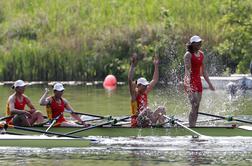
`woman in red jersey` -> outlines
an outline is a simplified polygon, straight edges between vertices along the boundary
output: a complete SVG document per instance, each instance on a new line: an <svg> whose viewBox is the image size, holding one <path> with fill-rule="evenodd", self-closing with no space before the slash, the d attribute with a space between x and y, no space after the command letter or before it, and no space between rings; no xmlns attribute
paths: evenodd
<svg viewBox="0 0 252 166"><path fill-rule="evenodd" d="M86 127L91 126L88 124L84 124L86 123L82 121L78 115L74 113L73 109L67 100L64 98L62 96L65 89L62 83L55 83L53 87L53 89L54 95L52 96L47 97L49 90L46 88L44 93L40 100L40 105L45 106L46 106L46 108L47 114L49 119L56 119L56 123L54 126L76 127L80 127L82 126ZM66 120L63 114L65 112L66 112L70 113L73 118L78 121L81 125L79 125L71 121Z"/></svg>
<svg viewBox="0 0 252 166"><path fill-rule="evenodd" d="M14 84L12 88L15 89L15 93L12 94L8 99L6 109L6 115L12 115L15 117L7 119L6 122L9 124L13 124L19 126L31 126L35 123L39 124L43 122L44 120L43 116L41 112L37 111L31 102L29 98L25 95L24 94L25 88L27 84L22 80L17 80ZM27 106L30 108L29 110L25 109L26 105Z"/></svg>
<svg viewBox="0 0 252 166"><path fill-rule="evenodd" d="M202 89L202 84L200 76L203 75L204 78L208 84L210 90L215 90L212 84L204 67L204 53L199 49L201 49L201 45L202 39L198 36L195 35L190 38L190 41L187 45L187 51L184 56L185 74L184 83L185 89L188 95L191 105L191 110L189 116L189 126L191 127L195 127L198 115L198 112L202 95L203 87Z"/></svg>
<svg viewBox="0 0 252 166"><path fill-rule="evenodd" d="M157 57L156 56L153 62L154 64L154 71L153 78L150 83L144 78L142 77L138 79L137 78L136 84L133 80L134 73L137 62L137 54L135 53L134 52L131 58L131 64L128 76L129 92L130 90L131 100L131 127L148 127L152 125L162 124L164 122L165 118L166 117L162 116L165 112L165 108L160 106L153 113L149 107L148 109L148 103L147 94L151 91L158 81L159 77L159 73L158 68L159 61Z"/></svg>

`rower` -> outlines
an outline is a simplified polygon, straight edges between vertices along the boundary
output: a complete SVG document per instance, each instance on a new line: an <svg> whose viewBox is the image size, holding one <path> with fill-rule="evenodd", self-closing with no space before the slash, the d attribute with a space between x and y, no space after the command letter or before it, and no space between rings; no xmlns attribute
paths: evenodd
<svg viewBox="0 0 252 166"><path fill-rule="evenodd" d="M47 115L49 119L56 119L56 123L54 126L74 127L87 127L91 125L87 124L81 120L81 119L78 115L74 113L73 109L69 103L66 99L62 97L63 93L65 89L62 83L55 83L53 87L53 89L54 95L52 96L47 97L48 93L49 93L49 89L46 88L44 93L39 102L40 102L40 105L45 106L46 106ZM66 112L70 113L72 117L78 121L81 125L79 125L71 121L66 120L63 114L65 112Z"/></svg>
<svg viewBox="0 0 252 166"><path fill-rule="evenodd" d="M6 109L6 115L8 116L12 115L14 116L13 118L11 117L7 119L6 120L7 124L13 124L17 126L31 126L35 124L35 123L39 124L43 123L44 119L42 113L36 110L35 108L28 97L25 94L24 96L25 87L28 85L22 80L17 80L12 87L15 91L8 99ZM29 108L30 109L25 109L26 104Z"/></svg>
<svg viewBox="0 0 252 166"><path fill-rule="evenodd" d="M135 53L134 52L131 58L131 64L128 76L129 92L130 90L131 100L131 127L148 127L152 125L163 124L166 118L162 115L165 115L165 108L162 106L158 107L153 113L149 107L148 109L147 100L147 94L151 91L158 81L159 77L158 67L159 61L159 59L155 56L153 63L154 63L154 71L153 78L151 82L149 82L144 78L142 77L138 79L137 78L136 85L133 80L134 72L137 62L137 54Z"/></svg>
<svg viewBox="0 0 252 166"><path fill-rule="evenodd" d="M191 105L191 110L189 116L189 126L191 127L195 127L197 121L199 108L202 96L203 88L201 78L202 74L204 78L208 85L210 90L214 91L215 89L211 82L209 78L208 73L206 70L204 60L204 54L201 50L202 39L199 36L195 35L196 36L192 36L187 44L187 50L184 56L184 66L185 70L184 81L184 87Z"/></svg>

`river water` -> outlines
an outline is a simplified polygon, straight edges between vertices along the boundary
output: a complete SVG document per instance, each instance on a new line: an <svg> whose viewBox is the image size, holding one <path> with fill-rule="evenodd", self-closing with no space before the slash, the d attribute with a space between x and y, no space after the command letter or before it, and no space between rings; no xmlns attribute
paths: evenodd
<svg viewBox="0 0 252 166"><path fill-rule="evenodd" d="M248 137L208 137L192 138L191 136L175 137L161 136L150 136L148 137L115 137L111 138L105 137L94 137L100 141L93 143L88 147L70 148L28 148L6 147L0 147L0 165L62 165L80 165L127 166L170 165L174 166L193 165L252 165L252 138ZM114 91L105 91L102 87L86 86L67 86L64 95L69 101L76 111L102 115L107 115L118 116L130 114L129 99L129 94L127 90L127 86L120 86ZM231 100L225 90L218 90L214 92L204 90L200 111L221 115L244 115L248 118L252 113L252 93L248 90L245 95L241 93L236 97ZM165 106L169 115L173 115L182 120L187 121L189 107L186 95L181 91L177 89L163 88L158 88L150 94L149 103L150 107L154 108L159 105ZM30 97L35 107L45 113L44 108L38 105L38 101L43 92L43 89L47 86L31 86L27 88L25 93ZM0 86L0 101L2 113L3 117L7 98L13 91L7 86ZM203 120L210 117L199 116L199 119Z"/></svg>

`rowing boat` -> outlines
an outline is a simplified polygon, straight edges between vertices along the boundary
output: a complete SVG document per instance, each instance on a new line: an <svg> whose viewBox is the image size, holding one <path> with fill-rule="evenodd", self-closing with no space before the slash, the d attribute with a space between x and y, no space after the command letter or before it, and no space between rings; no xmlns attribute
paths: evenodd
<svg viewBox="0 0 252 166"><path fill-rule="evenodd" d="M239 136L252 137L252 126L243 124L252 124L252 122L244 119L241 119L229 116L227 117L205 113L200 112L197 114L214 117L213 121L220 120L228 120L228 123L222 123L222 126L218 125L207 125L190 128L183 123L177 119L170 117L164 115L168 121L160 127L138 128L131 128L128 119L130 116L123 117L118 119L112 118L107 119L101 118L89 127L84 128L80 126L76 127L54 127L50 124L38 127L25 127L9 125L3 125L4 134L0 134L0 146L42 147L81 147L89 145L91 140L86 137L93 136L106 137L131 137L154 136L167 136L171 137L184 136L207 136L228 137ZM234 122L239 122L236 124L232 123ZM208 120L209 123L212 120Z"/></svg>
<svg viewBox="0 0 252 166"><path fill-rule="evenodd" d="M193 135L191 132L181 127L177 126L158 127L146 128L132 128L128 126L114 125L108 125L106 126L98 127L91 130L88 130L74 134L76 136L84 137L91 136L96 136L117 137L121 137L142 136L186 136ZM234 136L245 136L252 137L252 131L248 130L245 126L245 128L241 126L225 125L227 126L199 126L192 128L195 131L202 134L202 135L211 136L229 136L227 137ZM63 133L69 133L79 129L81 129L77 127L54 127L49 130L52 132L65 134ZM31 131L21 131L17 129L13 128L8 128L7 133L23 134L28 135L36 135L39 134ZM45 131L47 128L46 126L44 127L31 127L34 129L41 130ZM252 127L248 126L246 127L250 128Z"/></svg>
<svg viewBox="0 0 252 166"><path fill-rule="evenodd" d="M51 137L43 135L17 135L3 134L1 135L0 136L0 146L17 147L42 147L46 148L59 147L85 147L89 145L90 144L90 140L82 138L76 138L58 137L54 137L56 136Z"/></svg>
<svg viewBox="0 0 252 166"><path fill-rule="evenodd" d="M143 136L168 136L172 137L181 136L190 136L194 134L185 129L181 127L173 127L151 128L134 128L119 126L105 126L81 132L74 135L77 136L81 136L81 138L77 138L61 137L53 136L41 135L35 132L29 131L21 131L17 129L13 128L9 128L6 133L0 135L0 146L23 147L41 147L45 148L62 147L85 147L89 146L91 142L96 140L87 139L86 135L87 136L120 137L130 137L134 136L138 137ZM202 126L200 127L190 128L197 132L207 136L219 136L224 137L237 136L241 136L252 137L252 131L250 131L251 127L246 128L246 126L240 128L231 126L218 126L220 127L212 126ZM62 134L74 131L80 128L70 127L55 127L51 128L51 132L62 133ZM33 127L33 129L38 130L42 130L46 131L47 127Z"/></svg>
<svg viewBox="0 0 252 166"><path fill-rule="evenodd" d="M91 130L87 130L74 134L73 138L67 137L62 137L52 136L53 134L44 135L31 131L23 130L21 131L15 128L8 128L5 134L0 134L0 146L28 147L41 147L45 148L60 147L84 147L89 146L91 142L96 140L87 139L87 136L112 137L126 137L157 136L167 136L171 137L182 136L191 136L194 134L186 129L182 127L176 126L160 127L144 128L132 128L128 126L112 125L108 125L106 126L98 127ZM189 128L196 132L206 136L230 137L233 136L241 136L252 137L251 126L197 126L199 127ZM77 127L52 127L50 133L56 133L60 135L64 135L66 133L70 133L77 130L82 129ZM31 129L41 131L46 131L47 126L43 127L33 127L28 129Z"/></svg>

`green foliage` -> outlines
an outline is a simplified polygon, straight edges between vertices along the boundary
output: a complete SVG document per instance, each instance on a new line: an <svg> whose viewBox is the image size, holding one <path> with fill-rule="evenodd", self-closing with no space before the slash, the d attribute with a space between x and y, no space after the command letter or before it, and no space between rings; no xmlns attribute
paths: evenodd
<svg viewBox="0 0 252 166"><path fill-rule="evenodd" d="M69 0L9 0L7 1L0 1L0 76L1 80L14 80L18 79L31 80L103 80L107 74L114 74L121 81L126 81L130 55L134 50L143 55L143 59L139 64L136 74L151 78L153 71L152 58L156 54L161 58L160 71L161 81L176 81L181 80L183 71L183 56L185 49L185 45L191 35L198 34L204 39L204 46L209 50L218 44L222 39L219 34L220 28L224 27L222 33L228 34L225 26L217 26L216 23L222 15L218 7L230 0L218 1L220 0L172 0L168 1L158 0ZM233 45L228 42L224 42L224 46L219 47L219 51L229 57L229 55L226 48ZM245 55L249 55L251 47L241 50ZM246 41L249 41L248 35L240 36L239 40L244 37ZM238 63L243 59L238 57L236 64L243 65Z"/></svg>
<svg viewBox="0 0 252 166"><path fill-rule="evenodd" d="M223 57L225 59L224 63L231 69L231 73L237 72L240 73L247 73L249 69L249 64L251 59L252 49L251 51L252 31L252 6L251 1L247 0L240 1L238 0L230 0L222 6L223 16L219 22L219 26L222 27L221 31L223 42L216 48Z"/></svg>

